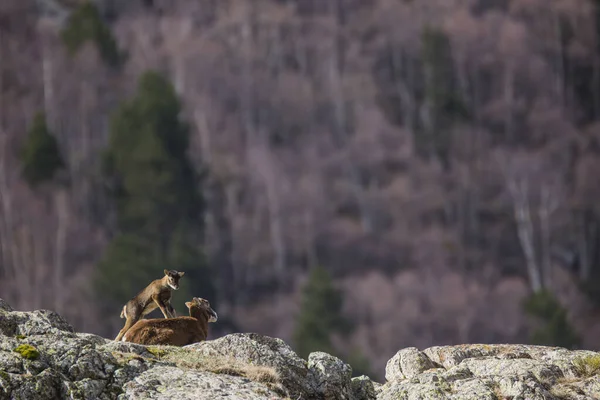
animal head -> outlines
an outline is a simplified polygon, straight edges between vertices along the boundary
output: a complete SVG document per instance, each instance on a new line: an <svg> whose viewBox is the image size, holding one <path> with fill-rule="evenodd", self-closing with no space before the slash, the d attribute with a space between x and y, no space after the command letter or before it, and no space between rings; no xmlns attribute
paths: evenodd
<svg viewBox="0 0 600 400"><path fill-rule="evenodd" d="M174 290L178 290L179 286L179 281L181 277L186 273L184 272L179 272L175 270L166 270L165 268L164 273L167 278L167 283L170 288Z"/></svg>
<svg viewBox="0 0 600 400"><path fill-rule="evenodd" d="M196 307L206 312L209 316L208 322L213 322L213 323L217 321L218 317L217 313L212 309L208 300L201 298L194 297L191 302L186 302L185 304L190 310L192 307Z"/></svg>

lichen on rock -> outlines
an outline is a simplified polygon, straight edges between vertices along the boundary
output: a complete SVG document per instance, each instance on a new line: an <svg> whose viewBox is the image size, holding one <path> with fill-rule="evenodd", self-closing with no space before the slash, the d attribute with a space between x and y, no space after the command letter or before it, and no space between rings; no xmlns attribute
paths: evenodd
<svg viewBox="0 0 600 400"><path fill-rule="evenodd" d="M413 377L429 369L436 368L436 364L425 354L413 347L409 347L401 350L396 353L393 358L389 360L386 366L386 380L392 380Z"/></svg>
<svg viewBox="0 0 600 400"><path fill-rule="evenodd" d="M294 398L314 392L314 388L312 384L307 362L299 357L283 340L260 335L253 333L244 333L242 334L232 334L213 340L194 344L184 347L200 354L211 357L220 356L232 357L241 362L254 365L273 368L279 374L281 382L288 392L290 397Z"/></svg>
<svg viewBox="0 0 600 400"><path fill-rule="evenodd" d="M352 378L351 381L352 391L354 400L374 400L377 398L375 386L374 384L368 376L363 375L361 376Z"/></svg>
<svg viewBox="0 0 600 400"><path fill-rule="evenodd" d="M573 351L557 347L477 344L433 347L423 350L411 347L398 351L386 365L386 383L380 384L365 376L351 378L352 368L337 357L321 352L310 353L308 360L301 359L283 340L255 334L233 334L217 339L182 347L164 346L148 346L114 341L90 334L76 333L60 315L49 311L17 312L0 299L0 400L93 399L103 400L154 399L214 399L219 398L257 400L291 399L296 400L435 400L439 399L462 400L579 400L600 398L600 354L593 351Z"/></svg>
<svg viewBox="0 0 600 400"><path fill-rule="evenodd" d="M282 340L254 334L233 334L220 339L182 348L170 346L146 346L109 340L92 334L76 333L60 315L44 310L29 312L13 311L5 302L0 301L2 308L0 323L0 399L123 399L212 399L226 394L228 398L263 399L287 399L292 392L295 398L318 399L318 391L327 387L327 393L346 393L341 398L350 398L353 386L350 380L351 368L334 357L324 354L314 357L316 370L310 370L307 361L302 359ZM326 377L338 377L329 382ZM315 383L320 378L321 386Z"/></svg>
<svg viewBox="0 0 600 400"><path fill-rule="evenodd" d="M473 345L437 346L426 349L421 353L416 353L417 349L411 348L400 351L388 364L386 375L389 379L381 388L377 398L383 400L414 399L488 399L492 400L501 399L525 400L582 399L600 398L600 377L596 362L598 353L587 351L573 351L556 347L517 345L496 345L474 344ZM421 361L416 365L429 365L422 355L427 356L432 363L441 367L424 370L410 378L406 377L403 357L407 354L412 354ZM413 373L424 368L419 366Z"/></svg>
<svg viewBox="0 0 600 400"><path fill-rule="evenodd" d="M352 388L351 378L352 372L352 368L347 364L338 358L323 352L314 352L309 354L308 361L308 368L310 372L312 384L316 395L320 398L332 400L341 400L351 398Z"/></svg>

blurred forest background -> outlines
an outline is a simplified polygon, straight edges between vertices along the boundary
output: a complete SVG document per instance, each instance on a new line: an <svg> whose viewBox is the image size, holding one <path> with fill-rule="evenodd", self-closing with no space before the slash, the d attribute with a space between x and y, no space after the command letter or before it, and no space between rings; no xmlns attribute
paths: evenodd
<svg viewBox="0 0 600 400"><path fill-rule="evenodd" d="M77 329L113 338L124 321L118 318L122 305L167 268L186 271L181 290L174 293L174 305L181 315L191 295L208 298L221 317L211 330L212 338L231 332L252 331L284 338L303 356L317 348L337 354L361 371L382 379L384 364L400 347L464 343L537 343L596 349L600 343L600 0L206 0L0 0L0 296L20 311L47 307L64 315Z"/></svg>

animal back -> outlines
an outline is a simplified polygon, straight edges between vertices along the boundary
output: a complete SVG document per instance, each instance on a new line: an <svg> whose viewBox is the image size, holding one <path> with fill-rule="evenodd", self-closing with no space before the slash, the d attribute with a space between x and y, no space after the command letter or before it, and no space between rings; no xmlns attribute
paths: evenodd
<svg viewBox="0 0 600 400"><path fill-rule="evenodd" d="M141 320L135 323L126 334L125 341L146 345L165 345L182 346L206 339L200 332L198 322L195 318L187 317L176 317L178 318Z"/></svg>

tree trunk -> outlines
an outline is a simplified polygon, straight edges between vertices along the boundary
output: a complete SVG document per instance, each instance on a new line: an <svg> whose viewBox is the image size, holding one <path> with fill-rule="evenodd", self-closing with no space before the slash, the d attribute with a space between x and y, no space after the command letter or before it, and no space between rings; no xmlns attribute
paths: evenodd
<svg viewBox="0 0 600 400"><path fill-rule="evenodd" d="M593 118L596 119L600 116L600 54L593 54L593 76L592 80L593 106L593 111L594 113ZM600 40L600 38L597 39Z"/></svg>
<svg viewBox="0 0 600 400"><path fill-rule="evenodd" d="M552 270L550 252L550 239L551 241L550 232L550 216L553 211L552 206L549 202L553 201L548 197L550 195L546 188L542 187L540 208L538 213L540 225L540 239L541 249L542 271L543 287L552 288Z"/></svg>
<svg viewBox="0 0 600 400"><path fill-rule="evenodd" d="M273 248L275 255L275 267L280 279L283 279L286 265L286 252L287 254L284 238L284 233L282 227L281 214L281 206L278 191L273 180L269 179L265 181L270 225L270 234Z"/></svg>
<svg viewBox="0 0 600 400"><path fill-rule="evenodd" d="M514 101L514 69L512 65L508 64L505 66L504 77L504 103L505 107L504 126L506 140L510 143L514 142L515 137L514 126L514 121L512 109Z"/></svg>
<svg viewBox="0 0 600 400"><path fill-rule="evenodd" d="M556 65L557 69L556 78L556 91L561 101L563 106L567 106L568 103L566 97L564 87L565 89L565 80L566 74L564 50L563 41L563 34L561 24L561 16L557 12L553 13L555 36L557 49L556 50Z"/></svg>
<svg viewBox="0 0 600 400"><path fill-rule="evenodd" d="M56 116L54 112L54 98L53 75L51 53L46 44L44 38L40 38L41 51L42 55L42 75L44 102L44 108L47 126L52 132L55 128L55 120Z"/></svg>
<svg viewBox="0 0 600 400"><path fill-rule="evenodd" d="M592 278L592 266L595 262L594 257L594 249L596 248L597 238L597 226L594 214L590 210L585 210L578 215L578 233L577 237L579 261L579 279L583 282L587 281Z"/></svg>
<svg viewBox="0 0 600 400"><path fill-rule="evenodd" d="M403 121L405 125L414 136L416 129L416 111L415 100L403 78L402 69L403 63L402 50L396 50L396 49L391 41L389 41L388 45L391 56L390 59L394 85L397 96L401 99L401 103L403 116Z"/></svg>
<svg viewBox="0 0 600 400"><path fill-rule="evenodd" d="M211 264L217 267L219 278L219 285L217 293L220 297L219 301L220 307L229 306L236 303L236 276L232 260L233 250L233 243L231 221L227 213L228 203L229 199L221 182L213 182L208 198L214 226L213 236L217 238L217 244L213 251L214 251Z"/></svg>
<svg viewBox="0 0 600 400"><path fill-rule="evenodd" d="M6 136L0 135L0 236L0 243L2 255L2 268L4 275L3 283L7 286L2 289L8 291L7 296L8 301L14 301L18 304L18 296L17 283L21 281L19 276L22 271L18 261L14 246L15 241L13 232L14 226L13 220L12 193L9 187L7 177L7 170L5 158L5 148ZM0 133L4 133L0 125Z"/></svg>
<svg viewBox="0 0 600 400"><path fill-rule="evenodd" d="M55 205L57 221L57 225L55 235L54 262L53 281L53 289L55 310L60 313L65 312L65 297L64 288L66 283L67 275L65 271L65 263L66 242L70 216L69 212L68 195L65 189L59 188L55 193Z"/></svg>
<svg viewBox="0 0 600 400"><path fill-rule="evenodd" d="M233 182L224 187L225 205L225 218L227 219L230 232L229 253L229 257L231 265L233 278L231 285L232 289L236 292L236 296L232 298L232 307L236 306L242 290L242 285L240 285L240 275L244 277L245 271L241 270L239 266L238 248L236 240L236 230L235 221L238 214L236 199L237 197L237 187Z"/></svg>
<svg viewBox="0 0 600 400"><path fill-rule="evenodd" d="M193 114L197 132L200 140L201 151L202 157L202 161L208 165L211 165L212 159L211 143L211 139L205 112L199 109L196 109Z"/></svg>
<svg viewBox="0 0 600 400"><path fill-rule="evenodd" d="M340 149L345 147L349 134L347 126L348 120L346 105L346 100L343 88L340 48L339 38L334 38L333 48L329 57L329 66L328 71L330 86L331 100L334 106L334 113L335 129L334 138L336 143ZM364 189L361 180L360 173L352 161L349 159L345 161L345 169L349 179L353 184L353 192L358 205L360 217L361 226L364 232L370 233L373 228L371 213L368 207L364 193Z"/></svg>
<svg viewBox="0 0 600 400"><path fill-rule="evenodd" d="M307 263L310 270L318 265L318 260L314 243L314 220L313 213L307 209L304 213L305 235L305 252L307 259Z"/></svg>
<svg viewBox="0 0 600 400"><path fill-rule="evenodd" d="M540 292L543 288L542 276L539 265L537 261L534 240L534 226L531 216L528 195L528 186L526 182L514 182L508 182L512 192L514 213L517 224L518 235L525 258L530 285L534 293Z"/></svg>

